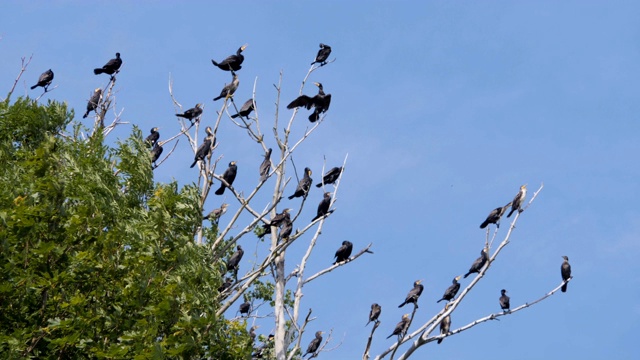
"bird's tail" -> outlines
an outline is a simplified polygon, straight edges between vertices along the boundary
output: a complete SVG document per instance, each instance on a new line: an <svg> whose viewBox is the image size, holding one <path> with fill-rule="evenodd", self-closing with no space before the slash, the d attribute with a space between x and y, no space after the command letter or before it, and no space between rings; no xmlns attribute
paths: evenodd
<svg viewBox="0 0 640 360"><path fill-rule="evenodd" d="M467 278L471 273L472 272L469 272L463 276L463 278Z"/></svg>
<svg viewBox="0 0 640 360"><path fill-rule="evenodd" d="M295 196L295 194L288 197L289 201L290 200L294 198ZM315 221L315 218L314 219Z"/></svg>
<svg viewBox="0 0 640 360"><path fill-rule="evenodd" d="M105 71L101 68L96 68L93 70L95 75L97 75L102 73Z"/></svg>
<svg viewBox="0 0 640 360"><path fill-rule="evenodd" d="M197 161L198 160L193 160L195 161L191 164L190 168L192 168L196 165Z"/></svg>
<svg viewBox="0 0 640 360"><path fill-rule="evenodd" d="M480 230L481 229L487 228L486 227L489 223L488 221L484 221L480 226Z"/></svg>
<svg viewBox="0 0 640 360"><path fill-rule="evenodd" d="M219 189L215 191L216 196L217 195L221 195L223 194L225 190L225 186L223 185L221 185Z"/></svg>
<svg viewBox="0 0 640 360"><path fill-rule="evenodd" d="M567 291L567 287L568 283L566 281L562 286L561 290L562 292L566 292Z"/></svg>
<svg viewBox="0 0 640 360"><path fill-rule="evenodd" d="M175 114L175 116L180 117L187 118L187 116L183 114Z"/></svg>
<svg viewBox="0 0 640 360"><path fill-rule="evenodd" d="M87 111L83 116L83 118L87 118L87 117L89 113L89 111Z"/></svg>
<svg viewBox="0 0 640 360"><path fill-rule="evenodd" d="M439 300L436 302L438 303L444 300L444 298L443 298Z"/></svg>
<svg viewBox="0 0 640 360"><path fill-rule="evenodd" d="M221 95L215 98L213 98L213 101L216 101L222 98L224 96Z"/></svg>
<svg viewBox="0 0 640 360"><path fill-rule="evenodd" d="M394 335L392 332L391 336L390 334L386 339L388 339Z"/></svg>
<svg viewBox="0 0 640 360"><path fill-rule="evenodd" d="M317 186L315 187L320 188L322 185L322 183L319 183L315 185Z"/></svg>
<svg viewBox="0 0 640 360"><path fill-rule="evenodd" d="M31 90L35 89L38 85L37 84L35 85L30 87Z"/></svg>
<svg viewBox="0 0 640 360"><path fill-rule="evenodd" d="M400 308L404 306L407 302L406 301L404 302L397 307Z"/></svg>
<svg viewBox="0 0 640 360"><path fill-rule="evenodd" d="M212 64L215 66L219 66L219 62L218 64L215 60L211 59Z"/></svg>
<svg viewBox="0 0 640 360"><path fill-rule="evenodd" d="M508 213L507 218L509 218L516 209L512 207L511 211Z"/></svg>
<svg viewBox="0 0 640 360"><path fill-rule="evenodd" d="M237 114L233 114L235 115L231 115L231 118L236 118L241 115Z"/></svg>
<svg viewBox="0 0 640 360"><path fill-rule="evenodd" d="M442 337L441 339L438 339L437 344L439 344L443 341Z"/></svg>

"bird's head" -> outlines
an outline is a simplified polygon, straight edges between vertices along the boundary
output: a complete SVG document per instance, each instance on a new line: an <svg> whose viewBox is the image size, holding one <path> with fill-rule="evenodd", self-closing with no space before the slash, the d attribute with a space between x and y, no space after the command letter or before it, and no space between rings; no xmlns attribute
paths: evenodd
<svg viewBox="0 0 640 360"><path fill-rule="evenodd" d="M236 161L231 161L229 164L229 166L236 166Z"/></svg>
<svg viewBox="0 0 640 360"><path fill-rule="evenodd" d="M222 205L221 203L221 208L224 209L228 207L228 204L227 203L223 203Z"/></svg>
<svg viewBox="0 0 640 360"><path fill-rule="evenodd" d="M121 55L118 51L116 54L116 58L120 58L120 54Z"/></svg>
<svg viewBox="0 0 640 360"><path fill-rule="evenodd" d="M313 84L319 88L319 89L323 89L323 87L322 83L316 82Z"/></svg>
<svg viewBox="0 0 640 360"><path fill-rule="evenodd" d="M213 131L211 127L209 126L207 126L205 130L208 135L213 135Z"/></svg>
<svg viewBox="0 0 640 360"><path fill-rule="evenodd" d="M239 49L240 52L244 51L248 46L248 44L243 44L245 45L242 45Z"/></svg>
<svg viewBox="0 0 640 360"><path fill-rule="evenodd" d="M101 88L97 88L93 91L96 93L98 93L102 91L102 89Z"/></svg>
<svg viewBox="0 0 640 360"><path fill-rule="evenodd" d="M461 276L459 275L454 278L455 281L459 281L461 278Z"/></svg>
<svg viewBox="0 0 640 360"><path fill-rule="evenodd" d="M201 109L203 105L202 103L197 103L195 106L196 108Z"/></svg>
<svg viewBox="0 0 640 360"><path fill-rule="evenodd" d="M568 256L562 256L562 257L565 261L569 261L569 260Z"/></svg>
<svg viewBox="0 0 640 360"><path fill-rule="evenodd" d="M305 168L305 173L310 176L312 173L312 172L309 168Z"/></svg>
<svg viewBox="0 0 640 360"><path fill-rule="evenodd" d="M502 295L506 294L507 290L503 289L502 288L501 293Z"/></svg>
<svg viewBox="0 0 640 360"><path fill-rule="evenodd" d="M408 320L409 318L409 314L405 314L402 316L402 320Z"/></svg>
<svg viewBox="0 0 640 360"><path fill-rule="evenodd" d="M237 245L237 250L242 250L242 249L241 245Z"/></svg>
<svg viewBox="0 0 640 360"><path fill-rule="evenodd" d="M527 184L525 184L521 186L520 189L522 190L526 190L527 186Z"/></svg>
<svg viewBox="0 0 640 360"><path fill-rule="evenodd" d="M420 285L422 282L422 280L417 280L414 282L414 286Z"/></svg>
<svg viewBox="0 0 640 360"><path fill-rule="evenodd" d="M159 129L158 127L154 127L151 129L151 133L157 132Z"/></svg>

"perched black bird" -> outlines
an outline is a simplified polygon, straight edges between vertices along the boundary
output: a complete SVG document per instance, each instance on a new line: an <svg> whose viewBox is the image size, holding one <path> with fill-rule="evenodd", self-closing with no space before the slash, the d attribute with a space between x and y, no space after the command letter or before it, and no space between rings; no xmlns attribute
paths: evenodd
<svg viewBox="0 0 640 360"><path fill-rule="evenodd" d="M259 348L255 349L256 351L252 354L252 358L256 359L260 359L264 358L265 355L267 355L268 350L273 347L273 341L275 336L273 334L269 334L271 335L268 335L267 341L262 344Z"/></svg>
<svg viewBox="0 0 640 360"><path fill-rule="evenodd" d="M322 83L314 83L318 88L318 94L312 97L305 95L301 95L286 106L289 110L298 107L304 107L308 110L314 107L314 112L309 116L309 120L313 122L317 121L321 113L326 112L329 108L331 100L331 94L325 94Z"/></svg>
<svg viewBox="0 0 640 360"><path fill-rule="evenodd" d="M36 85L30 87L32 90L39 86L43 87L46 91L48 87L51 83L54 77L54 72L50 69L41 74Z"/></svg>
<svg viewBox="0 0 640 360"><path fill-rule="evenodd" d="M288 239L291 234L293 229L292 222L289 218L288 218L283 221L281 230L280 231L279 238L280 240L284 239Z"/></svg>
<svg viewBox="0 0 640 360"><path fill-rule="evenodd" d="M264 159L259 168L260 178L260 182L261 182L265 181L271 169L271 162L270 157L272 153L272 149L270 147L265 154Z"/></svg>
<svg viewBox="0 0 640 360"><path fill-rule="evenodd" d="M315 337L309 344L307 350L303 357L307 355L307 354L311 354L313 355L318 349L323 339L322 335L323 333L322 331L318 331L315 333Z"/></svg>
<svg viewBox="0 0 640 360"><path fill-rule="evenodd" d="M526 195L527 191L526 184L521 186L519 191L517 195L516 195L511 203L511 210L507 216L508 219L511 216L513 212L517 210L521 213L523 211L522 206L524 202Z"/></svg>
<svg viewBox="0 0 640 360"><path fill-rule="evenodd" d="M474 261L469 270L464 276L464 278L468 277L471 273L479 273L486 263L487 263L488 259L488 249L484 248L483 248L481 252L481 256Z"/></svg>
<svg viewBox="0 0 640 360"><path fill-rule="evenodd" d="M225 182L221 182L219 189L215 191L216 196L217 195L222 195L224 192L226 187L230 187L233 183L236 177L237 171L237 166L235 161L230 161L229 166L225 171L222 176L223 181Z"/></svg>
<svg viewBox="0 0 640 360"><path fill-rule="evenodd" d="M226 267L228 271L231 270L237 271L238 266L240 261L243 257L244 251L240 245L237 245L237 249L232 255L227 262L227 263Z"/></svg>
<svg viewBox="0 0 640 360"><path fill-rule="evenodd" d="M317 215L312 220L312 222L326 215L331 212L329 209L331 202L331 193L327 192L325 192L323 198L319 204L317 210Z"/></svg>
<svg viewBox="0 0 640 360"><path fill-rule="evenodd" d="M325 173L323 177L322 182L315 185L319 188L322 187L323 183L326 185L333 184L336 182L339 177L342 171L342 167L334 167Z"/></svg>
<svg viewBox="0 0 640 360"><path fill-rule="evenodd" d="M248 99L242 106L238 113L231 115L231 118L237 118L238 116L247 117L255 108L255 103L253 99Z"/></svg>
<svg viewBox="0 0 640 360"><path fill-rule="evenodd" d="M369 320L365 326L367 326L371 321L378 322L378 317L380 316L381 312L381 307L379 304L375 303L374 302L371 306L371 308L369 316Z"/></svg>
<svg viewBox="0 0 640 360"><path fill-rule="evenodd" d="M459 285L458 280L460 280L460 276L456 276L452 281L452 285L447 288L443 295L441 299L436 302L438 303L444 300L449 301L453 299L456 295L460 288L460 283Z"/></svg>
<svg viewBox="0 0 640 360"><path fill-rule="evenodd" d="M287 198L290 200L296 197L306 197L310 188L312 183L312 178L311 180L310 176L313 172L307 167L305 167L304 171L304 175L302 179L300 180L294 193L290 196Z"/></svg>
<svg viewBox="0 0 640 360"><path fill-rule="evenodd" d="M416 280L418 281L415 281L413 285L414 285L413 289L410 290L406 297L405 301L398 306L399 308L404 306L405 304L412 303L417 307L418 307L417 301L424 289L424 287L421 283L421 280Z"/></svg>
<svg viewBox="0 0 640 360"><path fill-rule="evenodd" d="M348 260L352 252L353 246L354 245L350 242L346 240L342 242L342 246L337 250L334 256L336 258L334 264L334 265L341 262Z"/></svg>
<svg viewBox="0 0 640 360"><path fill-rule="evenodd" d="M285 208L280 214L276 214L273 219L263 224L262 227L264 230L260 238L264 237L266 235L271 233L271 226L279 227L287 222L291 223L290 217L290 213L289 213L291 209ZM281 236L282 239L285 236Z"/></svg>
<svg viewBox="0 0 640 360"><path fill-rule="evenodd" d="M219 96L213 99L213 101L216 101L222 98L232 97L239 85L239 80L236 74L234 73L233 72L233 77L231 83L225 85L221 91Z"/></svg>
<svg viewBox="0 0 640 360"><path fill-rule="evenodd" d="M398 322L393 331L387 338L387 339L394 335L398 335L399 336L403 335L406 331L410 321L409 314L404 314L400 322Z"/></svg>
<svg viewBox="0 0 640 360"><path fill-rule="evenodd" d="M249 335L252 341L252 343L254 342L257 335L256 336L255 329L256 331L259 326L257 325L255 325L251 327L249 331Z"/></svg>
<svg viewBox="0 0 640 360"><path fill-rule="evenodd" d="M499 299L499 301L501 308L504 312L506 312L510 311L510 297L506 295L507 291L508 290L502 289L501 291L501 295Z"/></svg>
<svg viewBox="0 0 640 360"><path fill-rule="evenodd" d="M145 139L145 141L149 147L154 147L158 141L160 136L159 131L158 133L159 128L157 127L153 127L150 131L150 135L148 135Z"/></svg>
<svg viewBox="0 0 640 360"><path fill-rule="evenodd" d="M228 204L224 203L222 203L220 208L215 209L210 212L210 213L203 217L204 220L209 220L213 222L217 222L221 216L225 213L228 206Z"/></svg>
<svg viewBox="0 0 640 360"><path fill-rule="evenodd" d="M247 317L250 311L251 305L248 301L241 304L240 303L239 311L241 315L247 315Z"/></svg>
<svg viewBox="0 0 640 360"><path fill-rule="evenodd" d="M185 118L193 122L193 120L199 118L203 111L202 106L203 104L199 103L197 104L196 104L194 108L191 108L185 111L184 113L180 114L175 114L175 116Z"/></svg>
<svg viewBox="0 0 640 360"><path fill-rule="evenodd" d="M247 44L240 46L235 55L231 55L229 56L219 63L212 59L211 61L215 67L216 66L222 70L227 71L237 71L241 69L241 65L244 60L244 55L241 53L247 48Z"/></svg>
<svg viewBox="0 0 640 360"><path fill-rule="evenodd" d="M440 324L440 334L448 334L450 329L451 321L450 315L447 315L447 316L443 318ZM439 338L437 342L439 345L443 340L443 338ZM445 306L445 311L449 309L449 305L448 302Z"/></svg>
<svg viewBox="0 0 640 360"><path fill-rule="evenodd" d="M151 151L151 163L154 164L159 158L163 151L163 147L158 143L156 143L156 144Z"/></svg>
<svg viewBox="0 0 640 360"><path fill-rule="evenodd" d="M311 63L312 66L315 63L320 63L320 66L324 66L326 63L326 61L330 54L332 50L330 46L322 43L319 44L320 48L318 51L317 55L314 62Z"/></svg>
<svg viewBox="0 0 640 360"><path fill-rule="evenodd" d="M122 61L120 57L120 52L116 53L116 58L114 58L110 60L101 68L95 68L94 70L94 74L97 75L103 73L105 73L111 75L118 72L121 65L122 65Z"/></svg>
<svg viewBox="0 0 640 360"><path fill-rule="evenodd" d="M215 137L211 128L211 127L207 126L205 130L207 134L207 136L201 145L197 148L194 160L195 161L191 164L190 169L194 167L198 161L202 160L210 154L212 148L215 143Z"/></svg>
<svg viewBox="0 0 640 360"><path fill-rule="evenodd" d="M497 228L499 228L500 224L500 220L506 211L506 210L511 204L511 202L506 205L505 206L496 208L490 212L486 219L480 226L481 230L482 229L486 228L489 224L496 224Z"/></svg>
<svg viewBox="0 0 640 360"><path fill-rule="evenodd" d="M561 272L562 278L565 282L562 286L561 290L562 292L566 292L568 283L566 281L570 279L571 277L571 267L569 263L569 260L567 256L562 256L564 260L561 266Z"/></svg>
<svg viewBox="0 0 640 360"><path fill-rule="evenodd" d="M96 88L89 101L88 101L86 109L87 109L86 113L83 115L83 119L87 117L91 111L95 111L97 108L101 100L102 96L102 89L100 88Z"/></svg>
<svg viewBox="0 0 640 360"><path fill-rule="evenodd" d="M218 288L219 293L221 293L227 290L232 286L233 282L231 278L226 278L224 283Z"/></svg>

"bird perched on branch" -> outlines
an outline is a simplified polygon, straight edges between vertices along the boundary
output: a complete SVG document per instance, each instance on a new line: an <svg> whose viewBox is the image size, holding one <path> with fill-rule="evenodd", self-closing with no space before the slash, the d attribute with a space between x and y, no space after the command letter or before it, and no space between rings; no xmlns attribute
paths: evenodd
<svg viewBox="0 0 640 360"><path fill-rule="evenodd" d="M100 88L96 88L93 93L87 104L86 111L84 115L83 114L83 118L87 117L91 111L95 111L97 108L102 98L102 89Z"/></svg>
<svg viewBox="0 0 640 360"><path fill-rule="evenodd" d="M571 267L569 263L569 258L566 256L561 256L564 260L561 266L561 274L562 278L565 282L562 286L561 290L562 292L566 292L568 283L566 281L570 279L571 277Z"/></svg>
<svg viewBox="0 0 640 360"><path fill-rule="evenodd" d="M381 313L381 307L379 304L375 303L374 302L371 306L371 308L369 316L369 320L365 326L367 326L371 321L378 322L378 319Z"/></svg>
<svg viewBox="0 0 640 360"><path fill-rule="evenodd" d="M219 293L225 292L227 290L233 285L233 282L231 278L226 278L224 282L218 289Z"/></svg>
<svg viewBox="0 0 640 360"><path fill-rule="evenodd" d="M495 209L490 212L486 219L480 226L481 230L482 229L486 228L489 224L496 224L497 228L499 228L500 224L500 220L506 211L506 209L512 204L510 201L509 203L502 207L495 208Z"/></svg>
<svg viewBox="0 0 640 360"><path fill-rule="evenodd" d="M212 148L215 144L215 137L211 127L207 126L205 130L207 135L202 144L198 148L194 157L194 161L191 165L190 168L194 167L198 161L203 160L206 156L210 154Z"/></svg>
<svg viewBox="0 0 640 360"><path fill-rule="evenodd" d="M350 242L346 240L342 242L342 246L336 251L335 256L334 254L335 260L334 265L341 262L348 260L352 252L353 246L354 245Z"/></svg>
<svg viewBox="0 0 640 360"><path fill-rule="evenodd" d="M151 154L151 159L152 167L154 167L153 165L159 158L163 151L163 147L158 143L157 142L153 148L152 147Z"/></svg>
<svg viewBox="0 0 640 360"><path fill-rule="evenodd" d="M282 223L282 227L279 234L279 240L288 239L291 234L293 229L292 225L292 221L288 218L286 218Z"/></svg>
<svg viewBox="0 0 640 360"><path fill-rule="evenodd" d="M501 295L499 299L499 301L501 308L505 313L510 311L510 297L506 295L507 291L508 290L502 289L501 291Z"/></svg>
<svg viewBox="0 0 640 360"><path fill-rule="evenodd" d="M246 315L247 317L250 312L251 304L247 301L239 305L239 313L242 315Z"/></svg>
<svg viewBox="0 0 640 360"><path fill-rule="evenodd" d="M231 186L236 177L237 171L237 166L235 161L231 161L228 167L225 171L222 176L223 181L220 186L215 192L216 195L221 195L224 193L225 189L226 188Z"/></svg>
<svg viewBox="0 0 640 360"><path fill-rule="evenodd" d="M417 301L424 289L424 287L421 283L421 280L416 280L413 285L414 285L413 289L410 290L406 297L405 301L398 306L399 308L409 303L413 303L417 308L418 306Z"/></svg>
<svg viewBox="0 0 640 360"><path fill-rule="evenodd" d="M244 251L240 245L237 245L237 249L232 255L227 262L227 263L226 267L227 271L234 270L232 271L237 271L239 263L243 256L244 252Z"/></svg>
<svg viewBox="0 0 640 360"><path fill-rule="evenodd" d="M438 303L444 300L449 301L453 299L456 295L460 288L460 283L459 285L458 280L460 280L460 276L456 276L452 281L452 285L447 288L443 295L441 299L436 302Z"/></svg>
<svg viewBox="0 0 640 360"><path fill-rule="evenodd" d="M307 355L308 354L312 354L312 358L314 356L313 355L318 349L323 339L322 335L323 333L322 331L318 331L315 333L315 337L309 344L307 350L303 356L303 357Z"/></svg>
<svg viewBox="0 0 640 360"><path fill-rule="evenodd" d="M400 322L398 322L393 331L387 338L387 339L394 335L402 336L406 331L410 321L409 314L404 314Z"/></svg>
<svg viewBox="0 0 640 360"><path fill-rule="evenodd" d="M239 85L239 80L236 74L232 72L232 82L229 82L231 83L225 85L221 91L219 96L213 99L213 101L216 101L222 98L225 98L232 97Z"/></svg>
<svg viewBox="0 0 640 360"><path fill-rule="evenodd" d="M191 108L185 111L184 113L180 114L175 114L175 116L185 118L189 120L193 123L193 120L199 118L203 111L202 106L203 104L199 103L197 104L196 104L194 108Z"/></svg>
<svg viewBox="0 0 640 360"><path fill-rule="evenodd" d="M150 147L154 147L158 141L160 136L159 131L158 133L159 128L158 127L154 127L150 130L150 134L145 138L145 143Z"/></svg>
<svg viewBox="0 0 640 360"><path fill-rule="evenodd" d="M244 44L237 50L236 54L229 56L219 63L212 59L211 60L214 66L216 66L222 70L227 71L237 71L241 69L241 65L244 60L244 56L242 53L248 45Z"/></svg>
<svg viewBox="0 0 640 360"><path fill-rule="evenodd" d="M213 222L217 222L220 218L226 212L228 205L229 204L223 203L220 208L215 209L210 212L210 213L203 217L203 220L207 220L207 219Z"/></svg>
<svg viewBox="0 0 640 360"><path fill-rule="evenodd" d="M481 256L474 261L469 270L464 276L464 278L466 278L472 273L479 273L486 263L487 263L488 259L488 249L484 248L483 248L481 252Z"/></svg>
<svg viewBox="0 0 640 360"><path fill-rule="evenodd" d="M335 182L339 177L342 171L342 167L333 167L333 168L326 172L324 175L321 183L316 184L316 187L320 188L323 184L327 185L336 183Z"/></svg>
<svg viewBox="0 0 640 360"><path fill-rule="evenodd" d="M312 222L332 212L333 211L329 211L329 209L331 202L331 193L327 192L325 192L323 198L319 204L317 210L317 215L312 220Z"/></svg>
<svg viewBox="0 0 640 360"><path fill-rule="evenodd" d="M440 324L440 334L448 334L450 329L451 321L450 314L443 318ZM447 303L444 310L447 311L450 305L451 304ZM439 345L443 340L443 338L439 338L437 342Z"/></svg>
<svg viewBox="0 0 640 360"><path fill-rule="evenodd" d="M265 181L271 169L271 162L270 157L272 153L272 149L270 147L265 154L264 159L259 168L260 179L260 183L261 182Z"/></svg>
<svg viewBox="0 0 640 360"><path fill-rule="evenodd" d="M322 83L317 82L313 83L318 87L318 94L312 97L305 95L301 95L286 106L289 110L298 107L305 107L308 111L314 106L314 111L309 117L309 122L314 122L318 120L320 115L328 110L330 105L331 99L331 94L325 94Z"/></svg>
<svg viewBox="0 0 640 360"><path fill-rule="evenodd" d="M39 86L44 88L46 92L48 88L48 87L51 83L54 77L54 72L50 69L48 69L48 70L42 73L39 78L37 83L31 87L32 90Z"/></svg>
<svg viewBox="0 0 640 360"><path fill-rule="evenodd" d="M330 46L322 43L320 43L319 46L320 48L315 59L311 64L312 65L316 63L320 63L320 66L324 66L332 50Z"/></svg>
<svg viewBox="0 0 640 360"><path fill-rule="evenodd" d="M255 108L255 101L252 99L248 99L242 106L238 113L231 115L231 118L237 118L238 116L247 117Z"/></svg>
<svg viewBox="0 0 640 360"><path fill-rule="evenodd" d="M94 70L94 74L97 75L102 73L106 73L107 74L112 75L118 72L122 64L122 62L119 51L116 54L116 58L111 59L101 68L95 68Z"/></svg>
<svg viewBox="0 0 640 360"><path fill-rule="evenodd" d="M291 223L290 217L290 213L291 209L287 208L280 213L275 215L270 221L263 224L262 227L264 230L260 236L260 239L266 235L271 233L271 226L279 227L287 222Z"/></svg>
<svg viewBox="0 0 640 360"><path fill-rule="evenodd" d="M307 167L305 167L304 171L304 175L302 179L300 180L294 193L290 196L287 198L290 200L296 197L306 197L310 188L312 183L312 178L311 180L310 176L313 172Z"/></svg>
<svg viewBox="0 0 640 360"><path fill-rule="evenodd" d="M523 211L522 206L525 200L526 195L527 191L526 184L521 186L519 191L517 195L516 195L511 203L511 210L507 216L508 219L512 214L516 210L521 213Z"/></svg>

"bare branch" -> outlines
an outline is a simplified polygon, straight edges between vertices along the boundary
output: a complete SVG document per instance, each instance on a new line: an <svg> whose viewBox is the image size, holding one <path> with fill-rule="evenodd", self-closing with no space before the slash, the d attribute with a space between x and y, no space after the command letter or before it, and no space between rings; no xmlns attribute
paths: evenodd
<svg viewBox="0 0 640 360"><path fill-rule="evenodd" d="M25 57L21 57L21 67L20 71L15 80L13 85L8 93L7 98L11 98L10 97L14 91L22 75L23 75L31 61L33 57L33 53L25 63Z"/></svg>

